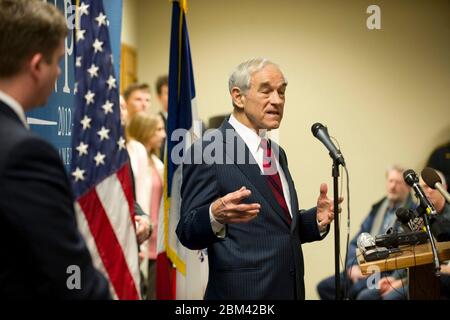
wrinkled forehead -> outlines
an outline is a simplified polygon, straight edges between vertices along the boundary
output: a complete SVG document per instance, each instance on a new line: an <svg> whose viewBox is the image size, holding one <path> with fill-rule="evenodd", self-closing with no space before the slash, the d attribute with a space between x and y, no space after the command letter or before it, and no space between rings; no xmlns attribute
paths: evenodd
<svg viewBox="0 0 450 320"><path fill-rule="evenodd" d="M258 87L263 86L278 87L287 86L287 81L284 75L278 66L272 64L268 64L261 69L256 71L251 74L250 82L250 86L256 86Z"/></svg>

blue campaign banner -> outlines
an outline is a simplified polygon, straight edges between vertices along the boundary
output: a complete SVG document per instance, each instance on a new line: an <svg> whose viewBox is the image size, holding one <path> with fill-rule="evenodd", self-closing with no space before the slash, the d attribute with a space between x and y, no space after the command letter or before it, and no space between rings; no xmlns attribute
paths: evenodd
<svg viewBox="0 0 450 320"><path fill-rule="evenodd" d="M33 110L26 114L30 129L35 132L50 143L57 149L62 160L67 170L70 168L72 152L71 143L71 135L73 126L74 104L74 43L75 39L73 29L75 18L75 0L51 0L47 2L55 5L65 16L70 29L69 34L65 41L65 56L60 65L61 69L61 74L56 83L53 92L45 106ZM109 21L109 29L114 62L117 85L119 87L120 58L122 13L122 0L103 0L107 17Z"/></svg>

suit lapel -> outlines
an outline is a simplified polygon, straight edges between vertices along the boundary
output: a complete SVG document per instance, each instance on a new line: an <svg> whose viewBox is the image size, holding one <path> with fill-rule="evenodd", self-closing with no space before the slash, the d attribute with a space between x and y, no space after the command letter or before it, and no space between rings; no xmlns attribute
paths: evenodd
<svg viewBox="0 0 450 320"><path fill-rule="evenodd" d="M286 157L285 153L281 151L281 149L278 145L274 144L278 149L279 155L278 160L279 158L279 163L283 171L287 181L290 195L290 201L292 216L291 231L293 231L297 222L298 216L297 218L298 205L297 200L297 196L294 185L293 180L290 174L287 164Z"/></svg>
<svg viewBox="0 0 450 320"><path fill-rule="evenodd" d="M232 164L236 165L239 169L251 182L264 199L269 203L273 210L275 212L280 216L287 225L290 225L286 217L266 181L265 177L261 173L260 168L247 146L243 140L229 123L227 119L222 123L220 129L224 137L225 151L226 155L232 160ZM245 151L245 157L238 153L240 151L241 153L243 148Z"/></svg>

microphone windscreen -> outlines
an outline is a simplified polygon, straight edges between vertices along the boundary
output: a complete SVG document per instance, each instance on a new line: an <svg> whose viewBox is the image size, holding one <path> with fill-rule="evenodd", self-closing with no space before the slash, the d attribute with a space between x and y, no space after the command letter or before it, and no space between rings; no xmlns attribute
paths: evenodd
<svg viewBox="0 0 450 320"><path fill-rule="evenodd" d="M395 213L396 213L397 218L400 222L404 224L408 224L409 221L414 218L414 213L412 210L404 208L398 208Z"/></svg>
<svg viewBox="0 0 450 320"><path fill-rule="evenodd" d="M404 180L408 185L412 187L413 185L419 181L417 175L414 170L410 169L409 169L405 171L404 170L403 176Z"/></svg>
<svg viewBox="0 0 450 320"><path fill-rule="evenodd" d="M311 128L311 133L312 131L313 136L317 136L317 134L319 130L320 129L324 127L321 123L314 123Z"/></svg>
<svg viewBox="0 0 450 320"><path fill-rule="evenodd" d="M436 189L435 184L438 183L442 184L442 180L441 179L435 170L429 167L427 167L423 169L421 173L421 176L425 183L431 188Z"/></svg>

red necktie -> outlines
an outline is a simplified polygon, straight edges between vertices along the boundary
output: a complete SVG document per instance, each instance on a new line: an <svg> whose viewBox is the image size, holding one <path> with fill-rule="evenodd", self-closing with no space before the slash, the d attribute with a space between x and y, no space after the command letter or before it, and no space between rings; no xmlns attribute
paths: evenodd
<svg viewBox="0 0 450 320"><path fill-rule="evenodd" d="M276 167L275 158L271 149L270 142L266 139L262 138L261 141L261 146L263 150L263 170L265 179L269 186L277 201L288 220L290 225L292 219L285 199L282 185L281 181L280 176Z"/></svg>

